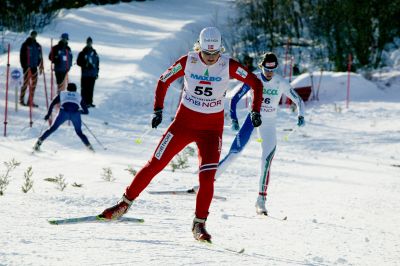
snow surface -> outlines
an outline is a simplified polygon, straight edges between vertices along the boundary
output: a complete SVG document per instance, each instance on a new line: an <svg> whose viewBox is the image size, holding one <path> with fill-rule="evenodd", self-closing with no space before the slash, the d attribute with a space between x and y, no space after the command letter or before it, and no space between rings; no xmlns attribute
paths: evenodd
<svg viewBox="0 0 400 266"><path fill-rule="evenodd" d="M122 223L92 223L58 226L47 224L48 219L93 215L114 204L121 196L132 177L126 169L130 167L139 170L151 156L177 105L180 83L173 84L167 95L164 120L160 128L143 137L141 145L135 142L149 127L156 79L168 66L191 47L202 27L216 25L223 28L228 13L232 13L231 1L211 1L158 0L102 6L90 6L75 10L63 11L53 24L37 37L47 56L52 37L55 43L62 32L68 32L75 61L87 36L91 36L101 59L100 76L96 84L94 102L98 106L83 120L107 151L83 128L97 152L93 154L86 150L67 122L42 145L42 152L31 154L33 144L46 124L42 119L46 112L42 76L37 89L36 98L40 108L34 110L33 127L29 128L29 114L27 108L14 109L14 84L10 85L7 136L0 138L0 161L7 162L14 159L22 163L11 174L11 181L0 201L0 265L279 265L398 265L400 257L400 164L400 104L399 81L395 79L391 89L385 90L355 74L351 75L351 100L349 109L345 108L347 73L323 73L318 101L307 103L306 127L289 132L284 130L295 128L296 117L289 109L281 108L278 117L278 146L273 165L268 201L269 213L276 218L288 217L288 221L256 216L254 205L257 196L260 147L255 140L251 141L236 164L231 166L216 183L215 195L226 196L228 201L214 200L211 207L207 227L217 245L211 246L196 242L192 237L191 228L195 204L195 196L150 195L145 191L154 190L187 189L197 184L197 156L188 158L191 167L173 172L170 166L158 175L134 203L127 216L146 219L144 224ZM34 189L25 194L21 190L25 171L30 165L33 170ZM43 180L63 174L68 185L64 191L58 190L55 184ZM234 137L227 121L223 145L223 156L227 152ZM19 42L12 45L11 68L18 68ZM1 88L4 88L6 55L0 57ZM71 70L70 80L79 84L81 70L75 65ZM104 168L110 168L116 180L111 183L102 179ZM233 254L223 248L245 249L244 254ZM246 114L245 104L240 102L241 121ZM4 89L0 95L0 110L4 110ZM293 82L307 83L307 76L300 77ZM49 81L49 61L45 60L48 83ZM314 72L314 83L318 84L319 72ZM0 175L5 174L5 165L0 164ZM75 182L84 186L72 187Z"/></svg>

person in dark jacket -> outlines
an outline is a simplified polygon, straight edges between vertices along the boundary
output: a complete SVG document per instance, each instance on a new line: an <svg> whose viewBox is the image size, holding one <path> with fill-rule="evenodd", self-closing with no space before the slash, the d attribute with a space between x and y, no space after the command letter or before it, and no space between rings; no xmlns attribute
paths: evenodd
<svg viewBox="0 0 400 266"><path fill-rule="evenodd" d="M36 31L32 31L29 36L21 46L20 53L20 63L23 70L24 76L24 81L21 87L20 99L19 100L21 105L28 105L32 104L33 107L38 107L33 101L35 89L36 89L38 73L38 67L39 69L39 74L42 74L43 70L43 66L42 49L41 45L36 41L37 33ZM26 91L29 86L30 88L29 98L27 104L25 104L25 97Z"/></svg>
<svg viewBox="0 0 400 266"><path fill-rule="evenodd" d="M68 81L68 73L72 65L72 61L73 57L71 49L68 45L69 36L68 33L63 33L60 40L57 45L53 46L51 50L49 56L50 61L54 64L54 70L58 87L58 92L64 90Z"/></svg>
<svg viewBox="0 0 400 266"><path fill-rule="evenodd" d="M86 103L88 107L96 107L93 103L93 95L95 82L98 77L99 69L99 59L98 55L96 51L92 46L93 41L91 37L88 37L86 41L86 45L83 49L79 54L77 60L77 65L81 67L81 94L83 99Z"/></svg>
<svg viewBox="0 0 400 266"><path fill-rule="evenodd" d="M80 138L85 145L90 151L94 151L94 150L87 137L83 133L81 127L82 123L81 118L81 114L88 114L88 110L85 103L78 92L76 92L76 85L73 83L69 83L67 87L67 91L61 91L53 100L44 119L47 120L49 119L53 108L56 104L60 103L60 110L55 120L49 129L46 130L38 139L34 146L34 151L39 151L41 145L45 139L49 137L52 133L56 131L60 125L62 125L65 121L70 120L74 127L76 133ZM81 106L82 110L79 110Z"/></svg>

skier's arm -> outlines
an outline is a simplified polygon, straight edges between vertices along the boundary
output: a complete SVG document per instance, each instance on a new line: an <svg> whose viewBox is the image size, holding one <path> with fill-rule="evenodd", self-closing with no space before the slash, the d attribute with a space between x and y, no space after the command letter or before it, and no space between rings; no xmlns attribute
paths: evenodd
<svg viewBox="0 0 400 266"><path fill-rule="evenodd" d="M286 96L293 102L297 105L298 113L298 117L304 117L305 113L305 106L303 101L296 91L289 85L285 93Z"/></svg>
<svg viewBox="0 0 400 266"><path fill-rule="evenodd" d="M46 116L49 117L51 114L54 107L57 103L60 103L60 95L57 95L52 101L50 105Z"/></svg>
<svg viewBox="0 0 400 266"><path fill-rule="evenodd" d="M184 71L187 59L187 55L182 57L177 61L162 74L159 79L157 83L155 94L154 109L154 111L158 111L163 109L164 105L164 100L167 90L172 82L181 77L184 75Z"/></svg>
<svg viewBox="0 0 400 266"><path fill-rule="evenodd" d="M244 66L235 60L231 59L230 58L229 67L229 71L230 77L231 77L243 82L248 85L253 89L253 93L254 95L252 105L252 111L258 113L260 112L262 100L262 91L263 87L262 82L258 79L256 75L252 73Z"/></svg>
<svg viewBox="0 0 400 266"><path fill-rule="evenodd" d="M250 89L249 85L245 84L244 83L241 87L232 98L230 104L230 115L232 120L234 120L238 121L236 110L237 104L240 100Z"/></svg>

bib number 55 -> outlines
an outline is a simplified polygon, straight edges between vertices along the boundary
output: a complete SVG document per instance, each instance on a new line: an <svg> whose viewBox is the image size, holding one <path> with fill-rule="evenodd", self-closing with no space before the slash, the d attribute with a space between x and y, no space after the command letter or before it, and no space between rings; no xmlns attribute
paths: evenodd
<svg viewBox="0 0 400 266"><path fill-rule="evenodd" d="M211 96L212 94L212 89L213 88L209 87L196 86L194 92L197 95Z"/></svg>

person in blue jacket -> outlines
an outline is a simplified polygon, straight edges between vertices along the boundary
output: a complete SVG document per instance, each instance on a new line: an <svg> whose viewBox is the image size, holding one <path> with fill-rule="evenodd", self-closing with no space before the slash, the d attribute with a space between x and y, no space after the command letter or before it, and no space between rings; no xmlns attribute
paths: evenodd
<svg viewBox="0 0 400 266"><path fill-rule="evenodd" d="M49 59L54 65L54 70L57 84L58 88L58 92L64 90L68 81L68 73L72 65L72 61L73 57L71 49L68 45L69 36L68 33L63 33L60 40L57 45L52 48L49 54Z"/></svg>
<svg viewBox="0 0 400 266"><path fill-rule="evenodd" d="M62 91L54 98L44 119L45 120L49 120L53 108L56 104L60 103L60 110L55 120L49 129L46 130L38 139L34 146L34 150L36 151L40 150L40 147L44 140L47 138L61 126L65 121L70 120L74 127L76 133L80 138L85 145L89 150L94 151L94 150L88 139L85 134L83 134L81 127L82 125L81 114L88 114L88 110L85 104L77 90L75 83L69 83L67 87L67 91Z"/></svg>

